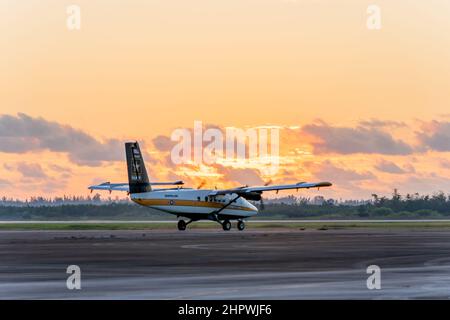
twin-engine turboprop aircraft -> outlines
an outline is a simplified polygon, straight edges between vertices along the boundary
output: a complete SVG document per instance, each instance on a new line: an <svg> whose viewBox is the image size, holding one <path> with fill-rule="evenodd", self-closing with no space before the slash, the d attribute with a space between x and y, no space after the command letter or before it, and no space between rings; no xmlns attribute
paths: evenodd
<svg viewBox="0 0 450 320"><path fill-rule="evenodd" d="M248 201L260 201L263 192L293 189L330 187L332 183L326 182L310 183L302 182L295 184L251 187L247 186L229 189L215 190L185 188L181 187L184 183L180 181L168 182L150 182L147 173L138 142L129 142L125 144L129 183L112 183L107 182L102 184L88 187L92 190L125 191L130 195L131 200L141 205L152 208L189 219L188 223L182 219L178 221L178 230L185 230L187 225L197 220L211 220L220 223L224 230L231 230L231 220L238 220L237 227L240 231L245 229L244 219L254 216L258 213L258 209ZM155 186L171 186L167 188L152 188Z"/></svg>

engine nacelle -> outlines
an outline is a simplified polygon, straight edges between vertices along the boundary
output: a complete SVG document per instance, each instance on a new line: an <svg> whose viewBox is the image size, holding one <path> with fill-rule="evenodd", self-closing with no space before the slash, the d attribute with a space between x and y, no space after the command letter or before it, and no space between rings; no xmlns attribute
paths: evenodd
<svg viewBox="0 0 450 320"><path fill-rule="evenodd" d="M260 192L251 192L249 193L244 193L240 195L247 200L256 201L260 201L262 197Z"/></svg>

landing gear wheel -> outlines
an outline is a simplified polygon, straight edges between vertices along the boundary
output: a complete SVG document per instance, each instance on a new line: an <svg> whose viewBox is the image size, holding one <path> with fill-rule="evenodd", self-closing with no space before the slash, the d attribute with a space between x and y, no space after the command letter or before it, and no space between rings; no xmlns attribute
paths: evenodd
<svg viewBox="0 0 450 320"><path fill-rule="evenodd" d="M244 221L238 221L237 226L238 230L243 231L245 229L245 225Z"/></svg>
<svg viewBox="0 0 450 320"><path fill-rule="evenodd" d="M225 220L222 224L223 230L225 231L229 231L231 228L231 222L229 220Z"/></svg>
<svg viewBox="0 0 450 320"><path fill-rule="evenodd" d="M179 220L178 223L178 230L183 231L186 229L186 225L187 225L185 221L183 220Z"/></svg>

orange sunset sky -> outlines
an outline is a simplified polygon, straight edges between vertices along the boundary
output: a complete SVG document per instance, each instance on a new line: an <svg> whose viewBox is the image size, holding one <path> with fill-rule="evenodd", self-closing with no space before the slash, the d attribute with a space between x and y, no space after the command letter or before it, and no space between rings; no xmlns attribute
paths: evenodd
<svg viewBox="0 0 450 320"><path fill-rule="evenodd" d="M313 197L319 194L335 198L370 198L371 194L389 195L395 187L402 193L450 193L450 2L445 0L400 0L396 1L332 0L88 0L0 0L0 196L23 198L33 196L88 195L87 185L104 181L123 182L127 180L123 141L139 140L145 152L148 172L153 180L183 179L189 186L224 187L254 184L325 180L335 183L331 189L302 191L299 195ZM280 169L274 176L265 176L257 165L250 163L175 166L170 160L170 134L176 128L192 128L195 121L202 121L205 126L248 128L271 125L280 127ZM81 30L68 30L66 7L76 3L81 9ZM381 30L367 29L367 7L375 3L381 10Z"/></svg>

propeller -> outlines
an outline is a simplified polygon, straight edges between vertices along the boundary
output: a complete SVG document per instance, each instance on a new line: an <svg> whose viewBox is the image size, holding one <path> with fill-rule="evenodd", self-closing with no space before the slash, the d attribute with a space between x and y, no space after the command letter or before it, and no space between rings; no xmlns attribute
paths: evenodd
<svg viewBox="0 0 450 320"><path fill-rule="evenodd" d="M197 189L201 189L206 183L206 181L204 180L202 181L201 181L199 185L198 184Z"/></svg>
<svg viewBox="0 0 450 320"><path fill-rule="evenodd" d="M263 211L265 208L262 196L261 194L260 205L260 211ZM264 186L268 186L268 185L272 184L273 180L272 182L272 179L270 179L264 183Z"/></svg>
<svg viewBox="0 0 450 320"><path fill-rule="evenodd" d="M265 208L262 196L260 202L260 211L263 211Z"/></svg>

